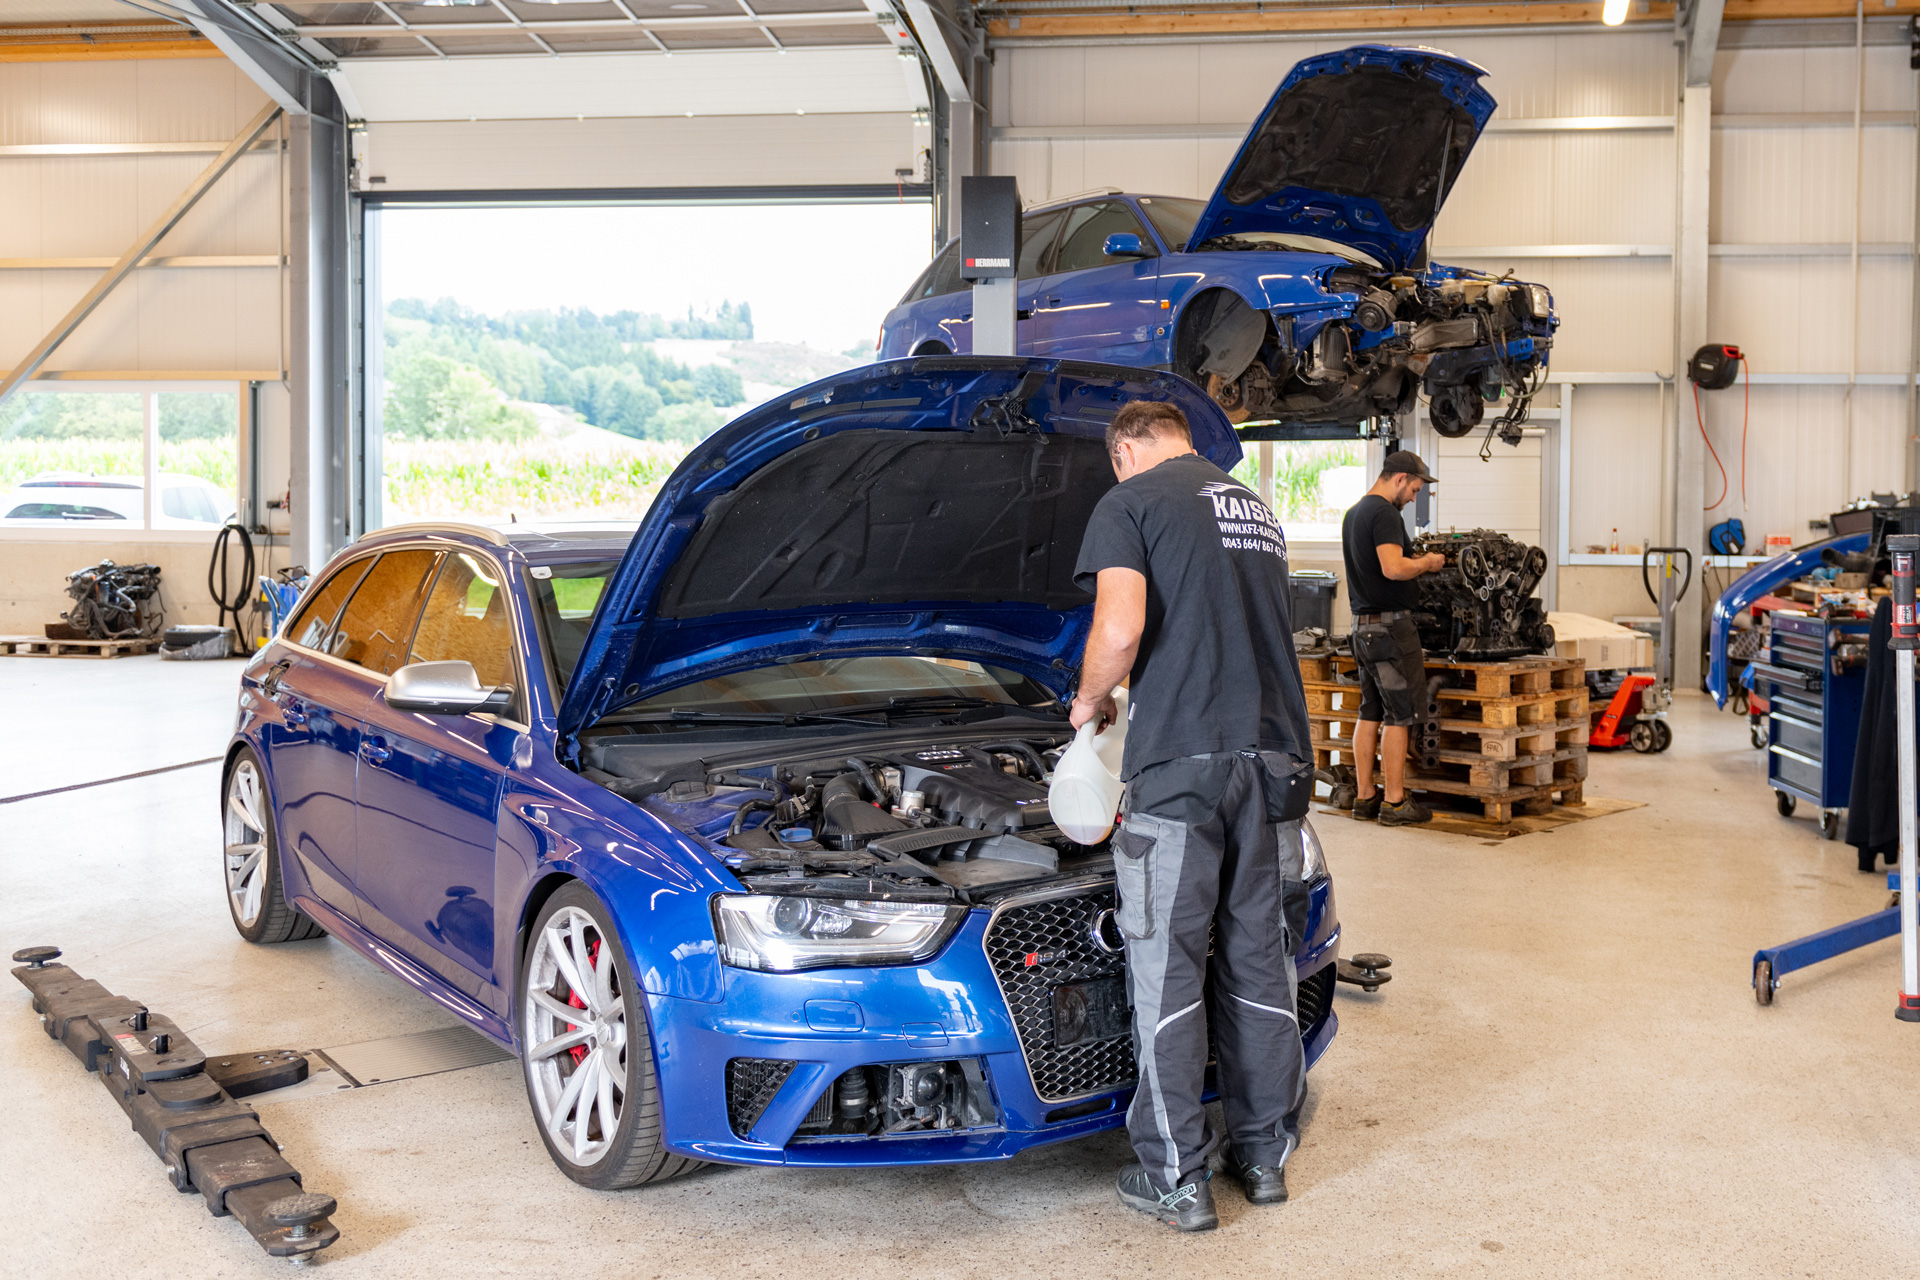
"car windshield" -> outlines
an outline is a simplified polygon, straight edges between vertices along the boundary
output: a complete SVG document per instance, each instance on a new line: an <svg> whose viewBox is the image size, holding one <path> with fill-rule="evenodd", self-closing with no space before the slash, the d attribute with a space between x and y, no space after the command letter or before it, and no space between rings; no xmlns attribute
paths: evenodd
<svg viewBox="0 0 1920 1280"><path fill-rule="evenodd" d="M537 566L530 578L530 592L547 640L553 666L555 697L560 696L569 681L584 644L591 620L607 581L618 565L617 559Z"/></svg>
<svg viewBox="0 0 1920 1280"><path fill-rule="evenodd" d="M1018 673L958 659L863 655L783 664L715 677L662 692L622 708L620 715L681 710L712 714L781 715L887 707L889 703L975 703L1013 708L1053 703L1052 693Z"/></svg>
<svg viewBox="0 0 1920 1280"><path fill-rule="evenodd" d="M1266 249L1318 253L1342 257L1353 263L1379 270L1382 264L1375 258L1349 245L1317 237L1266 231L1256 231L1214 237L1201 246L1234 249Z"/></svg>
<svg viewBox="0 0 1920 1280"><path fill-rule="evenodd" d="M1205 208L1204 201L1167 197L1141 197L1138 203L1163 240L1173 251L1178 252L1185 246Z"/></svg>

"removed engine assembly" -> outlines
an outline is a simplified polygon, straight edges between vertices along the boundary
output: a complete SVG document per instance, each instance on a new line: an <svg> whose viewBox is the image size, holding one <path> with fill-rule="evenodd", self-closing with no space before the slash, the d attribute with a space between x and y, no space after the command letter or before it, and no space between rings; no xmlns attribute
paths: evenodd
<svg viewBox="0 0 1920 1280"><path fill-rule="evenodd" d="M1525 545L1495 530L1475 529L1464 532L1425 534L1414 538L1411 553L1415 557L1437 552L1447 559L1445 568L1416 578L1421 601L1413 616L1424 649L1430 654L1447 654L1462 660L1492 660L1552 652L1555 638L1543 603L1533 594L1548 566L1543 549Z"/></svg>
<svg viewBox="0 0 1920 1280"><path fill-rule="evenodd" d="M111 560L105 560L67 575L65 590L75 604L61 616L71 634L56 637L49 628L49 638L109 640L151 637L158 634L165 614L158 598L161 568L152 564L119 565Z"/></svg>
<svg viewBox="0 0 1920 1280"><path fill-rule="evenodd" d="M169 1180L178 1192L199 1191L213 1216L234 1216L269 1255L303 1263L339 1239L330 1217L337 1207L333 1198L303 1191L300 1174L286 1160L254 1110L234 1097L292 1082L304 1074L304 1057L280 1051L264 1054L232 1054L213 1065L174 1022L56 962L59 949L41 945L15 951L13 975L32 993L32 1005L49 1037L61 1042L105 1087L164 1165Z"/></svg>

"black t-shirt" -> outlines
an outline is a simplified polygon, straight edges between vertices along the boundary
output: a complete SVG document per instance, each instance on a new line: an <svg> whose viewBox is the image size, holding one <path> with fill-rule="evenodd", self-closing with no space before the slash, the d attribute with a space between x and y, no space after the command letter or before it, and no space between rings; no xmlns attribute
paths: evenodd
<svg viewBox="0 0 1920 1280"><path fill-rule="evenodd" d="M1414 580L1396 581L1388 578L1381 569L1378 545L1399 545L1404 556L1410 552L1410 541L1400 512L1388 499L1369 493L1346 512L1343 520L1342 541L1349 588L1350 609L1357 614L1411 610L1419 606L1419 588Z"/></svg>
<svg viewBox="0 0 1920 1280"><path fill-rule="evenodd" d="M1292 639L1285 537L1278 521L1255 494L1198 454L1171 458L1111 489L1097 505L1089 523L1076 567L1076 585L1093 592L1101 569L1124 567L1140 571L1147 579L1146 625L1131 674L1124 772L1129 779L1144 767L1179 757L1228 750L1272 750L1311 760L1306 710Z"/></svg>

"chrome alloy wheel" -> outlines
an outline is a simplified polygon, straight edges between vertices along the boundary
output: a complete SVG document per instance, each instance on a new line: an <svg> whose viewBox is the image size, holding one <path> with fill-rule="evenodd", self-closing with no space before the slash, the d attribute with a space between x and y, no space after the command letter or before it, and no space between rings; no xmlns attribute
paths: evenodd
<svg viewBox="0 0 1920 1280"><path fill-rule="evenodd" d="M549 919L536 937L529 967L523 1026L528 1049L526 1067L538 1117L556 1152L575 1166L592 1166L605 1155L618 1132L628 1091L626 1006L615 968L612 944L603 938L593 917L579 908L567 907Z"/></svg>
<svg viewBox="0 0 1920 1280"><path fill-rule="evenodd" d="M265 794L257 764L250 760L241 760L229 778L224 818L224 860L227 889L234 917L241 927L251 929L260 918L267 878Z"/></svg>

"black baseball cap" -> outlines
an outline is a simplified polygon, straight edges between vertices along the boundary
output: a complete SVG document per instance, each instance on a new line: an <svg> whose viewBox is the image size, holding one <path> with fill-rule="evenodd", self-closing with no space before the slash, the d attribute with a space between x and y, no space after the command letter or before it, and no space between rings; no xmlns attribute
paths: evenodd
<svg viewBox="0 0 1920 1280"><path fill-rule="evenodd" d="M1406 474L1422 480L1428 484L1437 484L1437 478L1433 476L1419 456L1412 451L1400 450L1388 454L1384 460L1381 473L1383 477L1392 474Z"/></svg>

